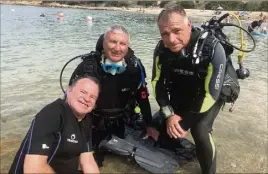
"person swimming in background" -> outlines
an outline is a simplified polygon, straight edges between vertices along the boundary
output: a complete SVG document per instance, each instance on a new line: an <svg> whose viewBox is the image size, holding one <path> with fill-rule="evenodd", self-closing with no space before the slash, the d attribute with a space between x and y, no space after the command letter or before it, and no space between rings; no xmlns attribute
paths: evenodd
<svg viewBox="0 0 268 174"><path fill-rule="evenodd" d="M248 26L248 30L250 33L254 31L259 28L264 21L263 20L259 20L259 21L256 20L254 21Z"/></svg>
<svg viewBox="0 0 268 174"><path fill-rule="evenodd" d="M42 13L40 16L41 17L45 17L45 14Z"/></svg>

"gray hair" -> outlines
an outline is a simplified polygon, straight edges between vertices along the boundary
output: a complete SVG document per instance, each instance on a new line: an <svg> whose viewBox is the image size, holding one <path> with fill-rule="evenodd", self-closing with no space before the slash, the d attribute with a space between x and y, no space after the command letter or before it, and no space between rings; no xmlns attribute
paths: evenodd
<svg viewBox="0 0 268 174"><path fill-rule="evenodd" d="M87 75L82 75L84 76L79 76L73 79L70 85L68 85L72 88L75 87L78 81L85 78L92 80L98 87L99 89L99 93L100 91L100 81L95 77Z"/></svg>
<svg viewBox="0 0 268 174"><path fill-rule="evenodd" d="M183 21L186 23L188 22L188 18L184 9L180 7L173 7L175 8L171 8L163 9L158 16L157 22L159 23L160 20L168 20L170 14L175 13L180 15L184 17L185 20Z"/></svg>
<svg viewBox="0 0 268 174"><path fill-rule="evenodd" d="M104 40L109 32L121 33L125 33L127 35L129 40L130 40L130 36L128 32L125 27L124 27L120 25L115 25L111 26L105 31L104 36Z"/></svg>

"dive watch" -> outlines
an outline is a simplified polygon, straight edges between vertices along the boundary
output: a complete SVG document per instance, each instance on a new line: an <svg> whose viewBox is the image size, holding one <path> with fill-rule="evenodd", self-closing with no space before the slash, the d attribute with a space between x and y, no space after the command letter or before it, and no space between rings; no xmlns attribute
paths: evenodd
<svg viewBox="0 0 268 174"><path fill-rule="evenodd" d="M170 105L166 105L168 106L165 106L161 108L162 112L164 115L166 119L167 119L175 114L173 109Z"/></svg>

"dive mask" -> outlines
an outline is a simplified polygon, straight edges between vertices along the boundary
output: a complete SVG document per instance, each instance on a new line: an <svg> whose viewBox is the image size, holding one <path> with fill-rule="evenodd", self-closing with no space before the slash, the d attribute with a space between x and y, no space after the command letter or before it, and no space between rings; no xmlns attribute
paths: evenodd
<svg viewBox="0 0 268 174"><path fill-rule="evenodd" d="M125 64L124 66L123 61L118 62L114 62L108 59L106 59L102 65L102 68L104 72L112 74L112 75L119 74L123 73L126 69L127 64L126 66Z"/></svg>

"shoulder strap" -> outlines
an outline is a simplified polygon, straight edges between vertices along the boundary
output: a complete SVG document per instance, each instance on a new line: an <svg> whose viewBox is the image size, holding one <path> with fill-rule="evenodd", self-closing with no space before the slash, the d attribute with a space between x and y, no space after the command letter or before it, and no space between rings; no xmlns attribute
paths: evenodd
<svg viewBox="0 0 268 174"><path fill-rule="evenodd" d="M99 52L91 51L90 54L85 55L87 56L84 56L81 58L84 64L83 69L83 73L84 75L88 75L93 76L97 78L100 78L100 76L99 63L101 59L101 56Z"/></svg>
<svg viewBox="0 0 268 174"><path fill-rule="evenodd" d="M215 36L210 35L208 36L207 37L205 41L204 39L204 44L202 50L202 55L201 53L202 60L200 61L209 60L212 58L214 51L214 49L216 45L219 41Z"/></svg>
<svg viewBox="0 0 268 174"><path fill-rule="evenodd" d="M217 44L219 41L216 37L210 34L206 33L204 33L204 35L207 34L204 38L200 38L201 39L197 40L198 43L197 48L195 54L194 52L192 53L196 55L194 57L192 54L192 60L195 73L199 79L204 79L207 75L207 69L208 65L212 58L214 53L214 49ZM202 37L202 35L200 36Z"/></svg>
<svg viewBox="0 0 268 174"><path fill-rule="evenodd" d="M146 86L145 77L144 71L140 60L139 58L137 61L137 64L139 68L140 72L140 76L141 82L144 87Z"/></svg>
<svg viewBox="0 0 268 174"><path fill-rule="evenodd" d="M140 77L142 85L145 86L146 86L145 77L146 79L145 71L140 59L138 58L134 55L130 56L132 57L126 58L126 59L128 66L131 66L131 69L134 68L136 69L137 67L140 74Z"/></svg>

